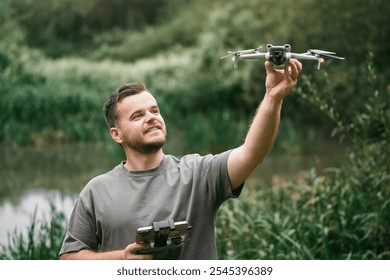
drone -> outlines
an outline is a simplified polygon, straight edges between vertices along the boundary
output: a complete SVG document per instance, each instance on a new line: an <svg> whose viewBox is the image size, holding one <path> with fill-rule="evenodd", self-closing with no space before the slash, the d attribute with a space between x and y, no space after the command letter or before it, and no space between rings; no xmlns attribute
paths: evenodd
<svg viewBox="0 0 390 280"><path fill-rule="evenodd" d="M289 44L285 44L282 46L275 46L271 44L266 44L267 52L260 52L261 46L257 48L253 49L244 50L236 51L232 51L226 52L229 54L220 58L223 59L229 57L231 57L235 69L238 68L238 59L264 59L271 62L276 66L286 65L291 58L302 60L314 60L318 62L317 69L320 70L321 64L324 60L323 57L327 57L342 60L346 59L343 57L335 56L335 53L327 51L315 49L310 49L305 53L291 53L291 47Z"/></svg>

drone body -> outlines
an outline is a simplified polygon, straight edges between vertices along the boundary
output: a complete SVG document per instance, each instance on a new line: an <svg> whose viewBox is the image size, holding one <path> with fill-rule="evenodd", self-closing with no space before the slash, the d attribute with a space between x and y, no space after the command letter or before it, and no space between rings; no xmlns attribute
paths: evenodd
<svg viewBox="0 0 390 280"><path fill-rule="evenodd" d="M238 59L264 59L271 62L276 66L280 66L288 63L289 59L293 58L301 60L314 60L318 62L317 69L319 70L324 57L328 57L343 60L345 58L336 56L334 52L332 52L314 49L310 49L305 53L299 53L301 54L291 52L291 47L289 44L285 44L282 46L274 46L271 44L266 44L267 52L260 52L261 46L255 49L229 52L227 53L229 54L220 58L232 57L234 68L238 68Z"/></svg>

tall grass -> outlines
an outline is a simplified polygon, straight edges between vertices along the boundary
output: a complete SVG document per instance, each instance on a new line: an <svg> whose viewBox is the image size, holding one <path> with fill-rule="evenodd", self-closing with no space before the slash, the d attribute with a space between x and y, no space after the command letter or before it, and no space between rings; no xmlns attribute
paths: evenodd
<svg viewBox="0 0 390 280"><path fill-rule="evenodd" d="M27 228L26 234L23 232L14 231L13 233L9 233L8 244L0 244L0 260L53 260L58 259L58 254L61 247L66 228L66 219L64 213L60 211L53 205L51 205L51 210L50 217L46 220L41 220L37 219L37 208L35 210L31 224Z"/></svg>
<svg viewBox="0 0 390 280"><path fill-rule="evenodd" d="M316 176L314 172L308 172L306 184L291 182L282 186L264 186L256 185L246 189L241 199L230 201L223 205L218 215L217 224L217 246L220 259L327 259L390 259L390 247L388 214L390 201L389 197L373 200L374 196L366 197L358 192L341 170L331 170L328 178Z"/></svg>
<svg viewBox="0 0 390 280"><path fill-rule="evenodd" d="M304 181L290 182L280 185L267 186L258 184L254 179L249 179L241 198L229 201L223 205L218 213L216 222L218 259L275 259L280 260L291 259L296 260L319 259L323 260L334 259L390 259L389 217L390 209L390 200L387 189L383 188L383 192L370 193L376 186L365 182L367 190L361 191L362 185L350 176L352 170L347 166L342 169L332 168L326 177L317 176L314 170L308 171ZM26 235L19 232L10 233L8 245L1 245L0 259L57 259L66 227L65 215L52 207L52 213L49 221L38 221L35 213ZM383 183L387 183L386 178L382 178Z"/></svg>

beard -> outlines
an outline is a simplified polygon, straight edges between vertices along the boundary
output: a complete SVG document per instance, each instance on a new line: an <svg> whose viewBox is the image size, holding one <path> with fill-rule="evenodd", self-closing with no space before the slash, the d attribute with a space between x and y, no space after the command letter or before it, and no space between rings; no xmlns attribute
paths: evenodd
<svg viewBox="0 0 390 280"><path fill-rule="evenodd" d="M151 154L156 152L162 148L166 142L167 134L164 130L164 133L163 131L164 137L160 137L149 142L146 142L139 138L134 138L130 141L128 141L125 144L127 147L142 154Z"/></svg>

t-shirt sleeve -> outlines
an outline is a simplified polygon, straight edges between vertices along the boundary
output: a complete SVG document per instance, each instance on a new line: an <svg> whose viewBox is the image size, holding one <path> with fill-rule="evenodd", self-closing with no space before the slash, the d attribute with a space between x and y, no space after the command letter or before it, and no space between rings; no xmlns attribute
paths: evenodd
<svg viewBox="0 0 390 280"><path fill-rule="evenodd" d="M211 187L211 192L215 192L216 206L218 207L225 201L230 198L237 198L241 193L244 183L238 188L234 191L232 191L232 186L228 172L227 163L231 150L218 154L210 157L210 162L206 173L207 175L207 182L210 189Z"/></svg>
<svg viewBox="0 0 390 280"><path fill-rule="evenodd" d="M91 211L91 203L85 202L85 197L81 196L86 193L84 191L80 196L76 202L73 211L69 220L68 229L63 242L62 247L59 254L61 255L67 253L79 251L83 249L98 250L99 245L97 234L95 234L97 231L95 225L93 211Z"/></svg>

